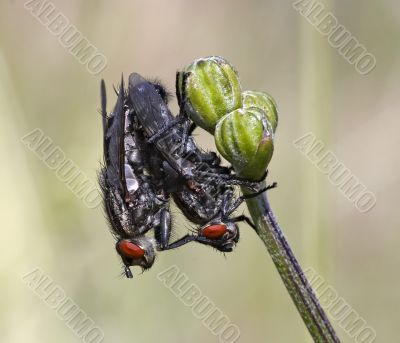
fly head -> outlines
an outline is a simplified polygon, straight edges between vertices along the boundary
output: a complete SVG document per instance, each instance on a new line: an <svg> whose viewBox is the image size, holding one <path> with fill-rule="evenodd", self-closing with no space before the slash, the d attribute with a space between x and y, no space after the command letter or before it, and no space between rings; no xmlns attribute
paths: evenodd
<svg viewBox="0 0 400 343"><path fill-rule="evenodd" d="M131 266L138 266L145 270L149 269L153 265L155 258L155 251L153 241L145 236L140 236L133 238L121 239L117 241L116 245L116 249L118 253L121 257L125 267L124 271L127 278L132 278L132 273L130 269Z"/></svg>

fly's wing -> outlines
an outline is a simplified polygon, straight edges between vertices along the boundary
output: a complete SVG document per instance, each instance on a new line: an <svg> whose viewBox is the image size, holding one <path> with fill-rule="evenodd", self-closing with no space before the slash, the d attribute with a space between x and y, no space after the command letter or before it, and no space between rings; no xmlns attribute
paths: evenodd
<svg viewBox="0 0 400 343"><path fill-rule="evenodd" d="M106 160L108 156L106 153L106 136L108 125L108 119L106 107L107 107L107 103L106 88L104 80L102 78L101 83L100 91L101 95L101 114L102 118L103 134L103 147L105 163L107 164L110 162Z"/></svg>
<svg viewBox="0 0 400 343"><path fill-rule="evenodd" d="M129 78L129 94L133 109L148 136L152 136L163 128L167 123L171 122L174 118L167 106L153 85L137 73L132 73Z"/></svg>
<svg viewBox="0 0 400 343"><path fill-rule="evenodd" d="M117 237L126 237L126 228L129 227L130 218L126 210L126 202L127 188L125 174L125 145L124 141L125 137L125 115L124 111L125 95L124 85L122 79L116 104L111 115L107 117L106 108L106 94L104 82L101 85L101 96L103 124L104 144L104 157L105 165L101 171L99 177L100 184L103 194L105 210L110 223L110 228L113 234Z"/></svg>
<svg viewBox="0 0 400 343"><path fill-rule="evenodd" d="M132 73L129 78L129 95L134 113L137 117L148 137L152 136L164 128L175 119L168 108L167 104L163 100L153 85L137 73ZM156 143L156 148L173 167L181 174L184 167L185 159L179 152L183 134L182 130L180 126L172 126Z"/></svg>
<svg viewBox="0 0 400 343"><path fill-rule="evenodd" d="M129 221L126 211L126 206L125 201L127 192L127 188L125 174L125 115L124 111L125 95L123 80L121 80L121 84L119 89L118 98L111 115L109 117L106 112L106 90L104 81L101 82L101 112L103 124L104 166L100 172L99 179L100 185L103 193L104 203L104 207L110 223L110 228L116 237L123 237L127 235L124 229Z"/></svg>
<svg viewBox="0 0 400 343"><path fill-rule="evenodd" d="M125 153L124 141L125 133L125 120L124 107L125 97L123 80L122 79L119 91L117 102L111 116L107 117L105 109L106 99L105 87L103 81L101 86L102 98L103 134L104 134L104 158L105 162L107 183L118 191L124 199L127 192L124 167Z"/></svg>
<svg viewBox="0 0 400 343"><path fill-rule="evenodd" d="M125 116L124 109L125 97L124 82L122 77L118 97L118 99L114 110L114 114L117 127L117 139L116 143L117 147L116 152L117 156L114 158L117 160L119 181L122 189L122 193L124 197L127 193L127 189L125 175L125 146L124 142L125 134Z"/></svg>

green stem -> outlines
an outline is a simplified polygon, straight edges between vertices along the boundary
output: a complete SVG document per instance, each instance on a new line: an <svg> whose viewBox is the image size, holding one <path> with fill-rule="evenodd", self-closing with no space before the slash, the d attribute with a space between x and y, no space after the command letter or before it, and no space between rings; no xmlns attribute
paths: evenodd
<svg viewBox="0 0 400 343"><path fill-rule="evenodd" d="M256 226L256 232L265 245L290 295L298 310L314 341L320 343L341 343L313 291L293 253L276 220L269 204L266 194L264 193L258 197L246 200L249 211ZM244 195L251 193L246 189L242 189Z"/></svg>

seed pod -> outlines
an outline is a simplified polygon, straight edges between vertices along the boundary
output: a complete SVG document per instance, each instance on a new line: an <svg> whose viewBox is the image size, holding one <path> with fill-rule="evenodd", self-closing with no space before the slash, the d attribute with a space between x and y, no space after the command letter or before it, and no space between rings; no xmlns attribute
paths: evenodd
<svg viewBox="0 0 400 343"><path fill-rule="evenodd" d="M266 115L268 120L272 127L274 134L278 123L278 115L277 106L275 100L268 94L264 92L254 91L244 91L242 94L243 107L245 108L256 107L262 110Z"/></svg>
<svg viewBox="0 0 400 343"><path fill-rule="evenodd" d="M258 108L253 107L246 109L238 109L224 116L218 123L215 130L215 142L218 150L224 158L230 162L239 176L250 180L259 181L264 175L273 153L273 145L272 128L268 122L264 113Z"/></svg>
<svg viewBox="0 0 400 343"><path fill-rule="evenodd" d="M229 62L222 57L216 56L212 56L196 60L182 71L177 73L177 80L176 85L179 104L189 116L197 125L211 133L214 133L216 122L226 114L239 108L242 106L241 88L237 72Z"/></svg>

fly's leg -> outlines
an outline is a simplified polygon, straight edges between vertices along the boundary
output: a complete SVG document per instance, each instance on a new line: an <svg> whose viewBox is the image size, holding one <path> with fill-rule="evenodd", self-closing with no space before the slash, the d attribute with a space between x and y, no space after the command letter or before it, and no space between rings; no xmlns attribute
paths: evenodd
<svg viewBox="0 0 400 343"><path fill-rule="evenodd" d="M125 265L124 269L125 275L126 277L130 279L131 278L133 278L133 275L129 267L130 266Z"/></svg>
<svg viewBox="0 0 400 343"><path fill-rule="evenodd" d="M159 250L162 251L174 249L182 246L186 244L197 240L197 236L193 235L185 235L185 236L176 241L172 243L168 244L168 246L162 247L160 246Z"/></svg>
<svg viewBox="0 0 400 343"><path fill-rule="evenodd" d="M202 183L206 178L210 183L217 184L224 183L225 185L236 186L243 186L248 188L253 191L257 191L260 186L260 182L256 182L235 178L234 176L230 175L200 171L196 171L195 174L196 181Z"/></svg>
<svg viewBox="0 0 400 343"><path fill-rule="evenodd" d="M260 180L256 181L251 181L232 175L224 173L210 172L200 171L195 172L201 177L209 178L219 182L223 181L226 185L239 186L243 186L248 188L254 191L258 190L262 181L264 181L267 176L267 171L264 175Z"/></svg>
<svg viewBox="0 0 400 343"><path fill-rule="evenodd" d="M212 166L213 167L220 167L221 160L220 158L215 152L211 151L211 152L202 153L201 156L201 161L206 163Z"/></svg>
<svg viewBox="0 0 400 343"><path fill-rule="evenodd" d="M186 150L189 137L192 135L197 126L194 122L191 121L189 117L184 110L184 107L181 107L181 108L179 115L177 116L181 118L181 123L183 124L183 128L181 145L181 149L180 153L182 154L187 151ZM208 153L202 155L202 161L206 162L207 161L213 162L217 159L215 158L216 154L214 153L210 154ZM219 162L220 161L218 157L217 157Z"/></svg>
<svg viewBox="0 0 400 343"><path fill-rule="evenodd" d="M171 226L171 219L169 211L166 209L164 209L161 214L160 217L160 224L155 230L155 236L160 249L161 250L167 250L169 246L169 241L171 234L172 227Z"/></svg>
<svg viewBox="0 0 400 343"><path fill-rule="evenodd" d="M241 222L245 222L251 227L254 229L256 229L256 227L255 225L248 216L244 215L239 215L241 216L234 217L229 219L236 223Z"/></svg>
<svg viewBox="0 0 400 343"><path fill-rule="evenodd" d="M191 135L192 135L194 131L197 127L197 126L193 121L190 126L188 134Z"/></svg>
<svg viewBox="0 0 400 343"><path fill-rule="evenodd" d="M194 122L191 121L189 117L184 110L184 109L183 105L180 110L180 112L177 118L182 125L182 136L180 144L181 145L180 150L180 154L184 154L187 150L187 145L189 137L190 137L197 126Z"/></svg>
<svg viewBox="0 0 400 343"><path fill-rule="evenodd" d="M230 213L231 201L234 195L233 191L230 191L225 194L224 193L224 197L222 201L220 212L223 218L224 217L228 217Z"/></svg>
<svg viewBox="0 0 400 343"><path fill-rule="evenodd" d="M225 168L226 172L222 173L211 172L207 172L208 175L212 176L216 176L222 179L224 179L228 181L231 180L241 181L248 182L252 183L257 184L265 180L268 175L268 171L266 171L262 177L259 180L255 181L250 181L244 178L239 177L235 175L229 173L234 171L233 167L227 167Z"/></svg>
<svg viewBox="0 0 400 343"><path fill-rule="evenodd" d="M191 123L189 119L183 111L181 111L181 112L179 115L183 124L183 130L181 144L180 142L181 146L180 154L183 154L186 150L187 142L190 134L191 124Z"/></svg>
<svg viewBox="0 0 400 343"><path fill-rule="evenodd" d="M234 244L232 243L227 244L227 241L222 239L216 240L209 239L205 237L199 236L198 236L196 240L197 242L202 244L205 245L210 246L222 252L230 252L233 250Z"/></svg>
<svg viewBox="0 0 400 343"><path fill-rule="evenodd" d="M196 242L213 247L219 250L224 252L228 252L232 251L232 248L229 248L223 249L223 243L225 243L226 242L209 239L205 237L194 235L185 235L185 236L178 240L170 244L165 248L159 250L164 250L162 251L174 249L182 246L188 243L192 242Z"/></svg>
<svg viewBox="0 0 400 343"><path fill-rule="evenodd" d="M188 139L192 132L196 126L192 127L194 125L182 110L179 115L174 119L167 123L155 134L148 138L148 143L155 143L159 140L165 135L167 131L178 125L183 125L182 139L180 145L181 143L181 153L185 152Z"/></svg>
<svg viewBox="0 0 400 343"><path fill-rule="evenodd" d="M182 122L182 118L178 117L167 123L156 133L150 137L148 139L148 143L155 143L162 138L163 135L172 128Z"/></svg>
<svg viewBox="0 0 400 343"><path fill-rule="evenodd" d="M125 276L129 279L133 278L133 274L130 268L130 265L128 261L123 257L122 256L122 261L124 265L124 270Z"/></svg>
<svg viewBox="0 0 400 343"><path fill-rule="evenodd" d="M177 72L176 77L176 94L179 106L181 110L178 116L173 120L171 122L164 125L159 132L155 133L152 137L149 138L149 143L154 143L158 141L166 132L175 126L183 123L184 129L184 133L182 139L182 146L181 151L185 151L187 141L187 137L190 135L193 130L190 125L190 119L183 110L185 102L185 99L181 99L181 95L178 91L179 72Z"/></svg>
<svg viewBox="0 0 400 343"><path fill-rule="evenodd" d="M184 72L179 72L179 70L176 74L176 83L175 81L176 94L180 111L179 115L182 119L184 126L183 134L182 139L182 147L181 152L186 151L186 146L188 137L192 135L193 131L196 129L197 125L189 119L189 117L185 111L185 106L186 108L187 101L186 97L182 91L180 82L183 88L185 87L190 73Z"/></svg>
<svg viewBox="0 0 400 343"><path fill-rule="evenodd" d="M266 187L254 193L243 195L237 198L236 200L230 208L223 213L225 217L226 216L229 217L229 215L233 213L246 199L250 199L258 196L270 189L276 188L277 184L275 181L273 184Z"/></svg>

